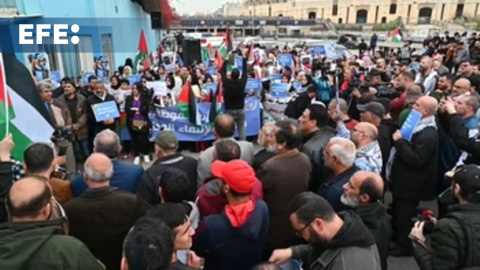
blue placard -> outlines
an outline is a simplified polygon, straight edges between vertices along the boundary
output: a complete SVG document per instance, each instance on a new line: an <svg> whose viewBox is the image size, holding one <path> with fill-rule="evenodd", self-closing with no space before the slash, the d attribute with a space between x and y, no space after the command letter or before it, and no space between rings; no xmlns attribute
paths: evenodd
<svg viewBox="0 0 480 270"><path fill-rule="evenodd" d="M258 92L262 89L262 84L261 79L249 78L247 81L245 88L245 92L247 93L251 91Z"/></svg>
<svg viewBox="0 0 480 270"><path fill-rule="evenodd" d="M104 102L91 105L94 114L97 122L102 122L108 119L111 119L120 117L120 116L117 105L115 101L106 101L108 102Z"/></svg>
<svg viewBox="0 0 480 270"><path fill-rule="evenodd" d="M312 56L315 56L322 55L326 56L326 51L324 46L323 45L320 45L312 47L310 52Z"/></svg>
<svg viewBox="0 0 480 270"><path fill-rule="evenodd" d="M300 82L295 81L293 84L293 88L297 91L301 90L302 88L302 83Z"/></svg>
<svg viewBox="0 0 480 270"><path fill-rule="evenodd" d="M214 140L212 124L209 121L209 113L211 105L210 103L198 103L198 113L200 113L201 125L196 126L183 116L177 106L158 108L154 111L150 113L150 119L152 123L151 135L153 139L158 135L161 130L169 130L174 132L179 141L201 141ZM245 112L246 136L253 136L257 135L260 128L260 101L258 97L254 96L245 99ZM236 131L236 137L238 134Z"/></svg>
<svg viewBox="0 0 480 270"><path fill-rule="evenodd" d="M205 84L202 89L203 92L209 93L213 91L217 91L216 90L218 86L218 83L207 83L209 84Z"/></svg>
<svg viewBox="0 0 480 270"><path fill-rule="evenodd" d="M213 75L215 74L216 70L217 67L215 66L211 66L207 68L206 71L208 74Z"/></svg>
<svg viewBox="0 0 480 270"><path fill-rule="evenodd" d="M400 130L403 139L410 141L413 135L413 132L419 121L421 120L422 114L417 111L412 109L408 116L407 117Z"/></svg>
<svg viewBox="0 0 480 270"><path fill-rule="evenodd" d="M134 74L136 75L131 75L126 78L129 80L130 85L134 85L133 84L141 81L141 77L143 77L139 74Z"/></svg>
<svg viewBox="0 0 480 270"><path fill-rule="evenodd" d="M82 75L82 84L83 86L87 86L88 84L88 78L91 76L95 76L95 74L91 72L87 72L89 73L84 73L86 74Z"/></svg>
<svg viewBox="0 0 480 270"><path fill-rule="evenodd" d="M243 69L243 57L239 56L235 56L235 66L240 72L241 73Z"/></svg>
<svg viewBox="0 0 480 270"><path fill-rule="evenodd" d="M270 94L272 97L279 98L285 98L287 97L287 93L289 86L289 84L287 83L275 83L270 86Z"/></svg>
<svg viewBox="0 0 480 270"><path fill-rule="evenodd" d="M271 81L278 81L276 80L280 81L282 77L282 74L272 74L269 76Z"/></svg>
<svg viewBox="0 0 480 270"><path fill-rule="evenodd" d="M293 65L293 59L291 54L281 54L278 58L277 63L282 67L287 67L285 66L292 67Z"/></svg>
<svg viewBox="0 0 480 270"><path fill-rule="evenodd" d="M54 81L58 83L60 83L61 79L61 76L60 71L56 70L58 71L51 71L50 76L50 78Z"/></svg>

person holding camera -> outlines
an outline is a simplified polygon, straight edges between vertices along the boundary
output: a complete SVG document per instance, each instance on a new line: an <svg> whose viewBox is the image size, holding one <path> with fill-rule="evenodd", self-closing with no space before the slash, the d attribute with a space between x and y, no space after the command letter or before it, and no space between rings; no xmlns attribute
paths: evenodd
<svg viewBox="0 0 480 270"><path fill-rule="evenodd" d="M52 98L52 89L51 85L47 83L42 82L37 85L38 93L45 106L51 121L55 129L55 134L65 134L68 127L72 126L72 120L69 108L61 101L57 99ZM68 172L72 173L76 173L76 161L74 153L73 146L71 142L67 140L64 145L66 153L66 162L65 166Z"/></svg>
<svg viewBox="0 0 480 270"><path fill-rule="evenodd" d="M452 184L452 194L459 203L452 207L450 212L436 222L433 218L429 221L417 221L411 230L409 237L412 241L414 249L414 256L421 269L478 269L480 265L480 223L480 166L472 164L464 166L453 173ZM429 222L434 222L433 229L431 236L431 243L429 248L425 243L425 228L433 225L427 225Z"/></svg>

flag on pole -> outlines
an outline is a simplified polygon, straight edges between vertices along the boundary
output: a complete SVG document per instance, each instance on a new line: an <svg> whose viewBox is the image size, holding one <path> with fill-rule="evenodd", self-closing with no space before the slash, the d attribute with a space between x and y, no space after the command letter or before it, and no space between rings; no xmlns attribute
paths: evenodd
<svg viewBox="0 0 480 270"><path fill-rule="evenodd" d="M149 67L149 52L145 34L144 30L142 28L140 35L139 43L137 48L138 52L135 58L133 65L133 72L134 74L138 73L140 67L142 67L144 70Z"/></svg>
<svg viewBox="0 0 480 270"><path fill-rule="evenodd" d="M201 116L198 109L198 105L195 99L195 96L192 89L190 81L187 81L183 87L178 99L178 106L182 115L188 119L192 123L196 125L201 125Z"/></svg>
<svg viewBox="0 0 480 270"><path fill-rule="evenodd" d="M202 47L202 62L205 61L209 61L210 59L210 52L208 48L209 47Z"/></svg>
<svg viewBox="0 0 480 270"><path fill-rule="evenodd" d="M221 114L221 108L223 100L223 95L222 91L223 87L221 81L217 84L217 88L213 91L210 92L210 97L211 105L209 113L209 122L212 126L216 117Z"/></svg>
<svg viewBox="0 0 480 270"><path fill-rule="evenodd" d="M15 144L12 154L17 160L23 160L23 153L26 148L34 142L49 142L54 130L51 117L50 117L44 104L39 97L35 84L29 70L19 61L15 57L13 53L0 53L0 102L2 102L0 112L0 136L4 137L7 133L11 133Z"/></svg>
<svg viewBox="0 0 480 270"><path fill-rule="evenodd" d="M395 28L397 29L393 30L390 34L392 42L402 42L403 36L403 34L399 28Z"/></svg>

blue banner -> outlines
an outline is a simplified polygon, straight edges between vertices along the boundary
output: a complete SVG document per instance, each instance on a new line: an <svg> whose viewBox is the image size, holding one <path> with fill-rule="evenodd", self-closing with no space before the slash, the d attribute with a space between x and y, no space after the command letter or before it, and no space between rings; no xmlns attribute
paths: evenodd
<svg viewBox="0 0 480 270"><path fill-rule="evenodd" d="M127 78L129 81L130 85L134 85L133 84L141 81L141 79L142 75L138 74L134 74L136 75L131 75Z"/></svg>
<svg viewBox="0 0 480 270"><path fill-rule="evenodd" d="M217 67L215 66L211 66L207 68L206 71L208 74L213 75L215 74L216 70Z"/></svg>
<svg viewBox="0 0 480 270"><path fill-rule="evenodd" d="M282 77L282 74L271 74L270 76L270 80L272 81L276 81L276 80L280 81Z"/></svg>
<svg viewBox="0 0 480 270"><path fill-rule="evenodd" d="M261 79L249 78L247 81L245 88L245 93L247 93L251 91L258 92L262 89L262 84Z"/></svg>
<svg viewBox="0 0 480 270"><path fill-rule="evenodd" d="M419 121L421 120L422 114L417 111L412 109L408 116L407 117L400 130L401 135L402 133L402 138L408 141L410 141L413 135L413 132Z"/></svg>
<svg viewBox="0 0 480 270"><path fill-rule="evenodd" d="M326 54L325 47L322 45L317 45L319 46L315 46L311 48L310 54L313 56L317 56L321 55L326 56Z"/></svg>
<svg viewBox="0 0 480 270"><path fill-rule="evenodd" d="M293 84L294 89L297 91L301 90L302 88L302 83L300 82L295 81Z"/></svg>
<svg viewBox="0 0 480 270"><path fill-rule="evenodd" d="M235 56L235 66L240 72L241 73L243 69L243 57L241 56Z"/></svg>
<svg viewBox="0 0 480 270"><path fill-rule="evenodd" d="M95 116L97 122L101 122L106 120L120 117L120 116L117 105L115 101L109 101L105 102L99 103L92 105L92 109Z"/></svg>
<svg viewBox="0 0 480 270"><path fill-rule="evenodd" d="M210 92L215 91L216 91L217 87L218 87L218 83L208 83L203 86L202 91L208 93L206 94L210 94Z"/></svg>
<svg viewBox="0 0 480 270"><path fill-rule="evenodd" d="M50 78L54 81L58 83L60 83L61 79L61 76L60 71L56 70L57 71L51 71L50 76Z"/></svg>
<svg viewBox="0 0 480 270"><path fill-rule="evenodd" d="M272 97L279 98L285 98L287 97L287 93L289 86L289 84L287 83L275 83L270 86L270 94Z"/></svg>
<svg viewBox="0 0 480 270"><path fill-rule="evenodd" d="M289 67L293 66L293 62L292 55L290 54L281 54L278 58L278 64L283 67L284 67L288 66Z"/></svg>
<svg viewBox="0 0 480 270"><path fill-rule="evenodd" d="M152 124L151 136L156 137L161 130L170 130L175 133L179 141L201 141L214 140L212 128L209 122L209 117L210 103L198 103L198 107L202 122L202 126L196 126L193 124L181 114L177 106L172 106L164 108L157 108L156 111L151 113L150 117ZM258 97L253 96L245 99L245 114L246 136L253 136L257 135L260 128L260 101Z"/></svg>

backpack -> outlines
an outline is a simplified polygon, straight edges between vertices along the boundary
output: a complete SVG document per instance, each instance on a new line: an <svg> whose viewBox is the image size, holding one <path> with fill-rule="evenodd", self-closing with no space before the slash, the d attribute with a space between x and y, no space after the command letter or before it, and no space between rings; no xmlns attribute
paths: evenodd
<svg viewBox="0 0 480 270"><path fill-rule="evenodd" d="M480 265L480 256L478 256L480 249L480 240L479 240L477 240L477 236L480 239L480 235L476 236L480 233L480 221L473 221L469 216L459 212L453 212L446 215L446 217L453 218L459 223L462 228L465 235L466 243L466 248L465 257L460 260L464 263L460 269L477 269Z"/></svg>

